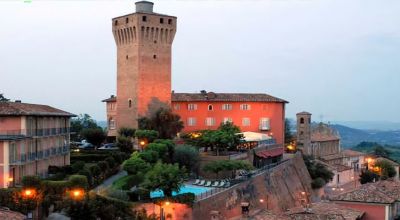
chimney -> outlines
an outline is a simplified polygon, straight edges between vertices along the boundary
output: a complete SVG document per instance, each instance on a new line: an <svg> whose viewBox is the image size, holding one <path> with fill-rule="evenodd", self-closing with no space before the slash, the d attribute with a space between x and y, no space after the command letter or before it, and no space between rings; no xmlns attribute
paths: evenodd
<svg viewBox="0 0 400 220"><path fill-rule="evenodd" d="M154 3L153 2L145 1L140 1L135 3L136 7L136 12L149 13L153 13L153 7Z"/></svg>

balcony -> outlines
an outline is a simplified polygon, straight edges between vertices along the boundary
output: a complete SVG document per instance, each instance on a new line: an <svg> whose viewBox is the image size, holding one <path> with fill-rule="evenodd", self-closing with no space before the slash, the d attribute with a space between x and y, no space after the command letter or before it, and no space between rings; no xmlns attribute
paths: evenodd
<svg viewBox="0 0 400 220"><path fill-rule="evenodd" d="M33 161L36 160L36 152L30 152L32 153L28 153L28 159L29 161Z"/></svg>
<svg viewBox="0 0 400 220"><path fill-rule="evenodd" d="M44 149L44 158L48 158L50 155L50 149L46 149L45 151Z"/></svg>
<svg viewBox="0 0 400 220"><path fill-rule="evenodd" d="M38 160L43 159L43 155L44 155L43 151L38 151L37 154L36 160Z"/></svg>
<svg viewBox="0 0 400 220"><path fill-rule="evenodd" d="M67 128L53 128L33 129L29 129L9 130L0 130L0 136L8 137L12 138L13 137L26 137L39 136L37 137L46 136L61 135L70 133L70 129L69 127Z"/></svg>

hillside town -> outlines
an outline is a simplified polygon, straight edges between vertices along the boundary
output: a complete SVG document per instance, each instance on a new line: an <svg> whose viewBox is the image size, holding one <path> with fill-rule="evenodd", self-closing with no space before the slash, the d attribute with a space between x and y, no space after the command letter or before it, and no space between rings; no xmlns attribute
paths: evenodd
<svg viewBox="0 0 400 220"><path fill-rule="evenodd" d="M111 30L116 47L116 93L101 100L86 100L90 102L103 102L106 113L106 128L102 127L88 115L59 109L44 103L26 103L22 100L11 100L3 90L0 98L0 219L59 219L106 220L123 219L146 220L240 220L244 219L265 220L289 219L304 220L336 219L355 220L389 220L400 219L400 166L383 147L376 147L373 152L364 152L343 148L340 133L329 123L314 119L313 113L299 108L296 115L288 115L285 110L291 101L256 89L250 93L239 93L234 89L228 92L212 92L205 89L197 92L177 91L172 90L172 53L179 22L176 16L155 12L157 5L148 1L137 1L133 13L112 18ZM296 118L292 125L287 118Z"/></svg>

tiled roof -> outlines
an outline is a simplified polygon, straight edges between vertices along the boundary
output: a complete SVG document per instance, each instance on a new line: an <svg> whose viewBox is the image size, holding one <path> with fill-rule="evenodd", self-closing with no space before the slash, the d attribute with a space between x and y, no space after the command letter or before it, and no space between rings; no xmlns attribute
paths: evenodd
<svg viewBox="0 0 400 220"><path fill-rule="evenodd" d="M347 157L351 157L364 156L365 154L365 153L352 150L348 149L342 151L342 155Z"/></svg>
<svg viewBox="0 0 400 220"><path fill-rule="evenodd" d="M295 115L313 115L311 113L304 111L302 112L300 112Z"/></svg>
<svg viewBox="0 0 400 220"><path fill-rule="evenodd" d="M209 92L205 92L203 93L172 93L172 101L180 101L184 102L193 101L220 101L243 102L273 102L288 103L288 102L282 99L271 96L267 94L251 93L219 93Z"/></svg>
<svg viewBox="0 0 400 220"><path fill-rule="evenodd" d="M117 97L112 95L112 96L106 99L102 100L102 102L115 102L117 99Z"/></svg>
<svg viewBox="0 0 400 220"><path fill-rule="evenodd" d="M26 216L18 212L11 211L5 208L0 208L0 219L15 220L22 220L26 219Z"/></svg>
<svg viewBox="0 0 400 220"><path fill-rule="evenodd" d="M63 111L46 105L30 104L25 103L9 102L0 102L0 116L20 116L24 115L45 116L57 116L74 117L75 115L68 112Z"/></svg>
<svg viewBox="0 0 400 220"><path fill-rule="evenodd" d="M358 189L338 195L332 198L333 201L362 202L369 203L379 203L388 204L392 203L396 201L400 201L400 184L398 181L388 180L383 180L385 181L380 181L373 183L364 184Z"/></svg>
<svg viewBox="0 0 400 220"><path fill-rule="evenodd" d="M336 204L328 202L320 202L311 204L310 209L305 211L303 207L297 207L289 210L285 215L290 217L290 219L303 220L318 220L322 219L339 220L356 220L361 218L364 214L364 212L357 210L340 206Z"/></svg>

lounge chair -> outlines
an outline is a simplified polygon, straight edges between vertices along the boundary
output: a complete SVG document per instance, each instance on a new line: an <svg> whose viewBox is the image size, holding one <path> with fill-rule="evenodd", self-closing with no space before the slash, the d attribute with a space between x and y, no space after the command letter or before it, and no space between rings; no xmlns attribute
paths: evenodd
<svg viewBox="0 0 400 220"><path fill-rule="evenodd" d="M201 180L199 184L197 185L199 186L203 186L205 184L205 180Z"/></svg>
<svg viewBox="0 0 400 220"><path fill-rule="evenodd" d="M231 186L230 182L226 182L224 186L226 188L230 187Z"/></svg>
<svg viewBox="0 0 400 220"><path fill-rule="evenodd" d="M224 186L226 182L223 180L223 182L222 180L218 186L219 187L224 187Z"/></svg>
<svg viewBox="0 0 400 220"><path fill-rule="evenodd" d="M211 181L207 181L207 183L203 186L207 187L210 187L211 185Z"/></svg>
<svg viewBox="0 0 400 220"><path fill-rule="evenodd" d="M200 183L200 179L196 179L196 181L192 184L194 185L198 185Z"/></svg>
<svg viewBox="0 0 400 220"><path fill-rule="evenodd" d="M215 181L211 186L212 187L217 187L219 185L219 181Z"/></svg>

